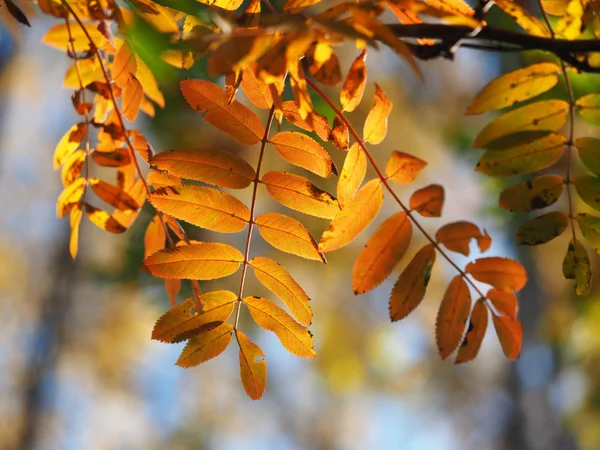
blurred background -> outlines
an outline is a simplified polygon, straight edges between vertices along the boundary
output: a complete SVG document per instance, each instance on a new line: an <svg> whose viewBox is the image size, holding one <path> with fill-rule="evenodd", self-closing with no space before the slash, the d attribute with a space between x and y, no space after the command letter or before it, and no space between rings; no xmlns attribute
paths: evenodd
<svg viewBox="0 0 600 450"><path fill-rule="evenodd" d="M269 256L286 266L312 299L316 360L300 360L285 352L274 335L258 329L244 316L241 328L265 350L268 364L268 390L261 401L248 400L240 384L237 348L233 344L222 356L187 371L174 365L184 344L169 345L149 340L154 323L170 306L163 285L138 269L143 256L143 233L152 216L146 209L132 229L122 235L109 235L83 220L79 257L72 262L68 249L69 221L55 218L55 202L62 185L50 162L56 143L77 119L62 80L70 62L65 55L39 42L53 21L39 17L17 37L0 23L0 449L397 449L490 449L507 450L600 449L600 305L597 288L586 298L576 298L571 285L562 279L561 264L569 239L565 236L539 248L520 250L513 246L514 231L526 218L498 211L497 194L510 180L493 180L472 171L481 153L470 146L473 137L491 116L468 118L462 115L474 94L496 75L543 56L535 53L500 56L461 50L454 62L436 61L422 65L426 82L420 86L399 59L387 50L369 52L370 83L361 108L348 116L360 130L372 100L376 80L394 102L387 139L372 151L383 165L392 150L407 151L430 162L413 185L396 189L405 200L416 189L435 182L447 188L443 219L422 219L430 230L457 219L470 220L487 229L495 242L489 254L517 257L527 267L531 281L519 296L525 340L519 361L506 361L491 326L476 360L460 367L439 359L435 347L434 324L438 306L453 272L449 265L439 257L424 302L410 317L392 325L387 315L387 301L395 276L367 295L355 298L351 289L351 262L380 222L398 210L387 200L378 220L349 247L329 255L328 267L280 253L256 238L251 254ZM167 98L167 109L135 123L157 151L188 147L212 147L238 152L255 165L258 149L244 148L200 119L181 99L174 79L162 86ZM259 211L284 211L262 191L259 195ZM350 45L338 51L345 72L358 51ZM239 274L203 286L205 290L238 285ZM319 237L328 222L303 216L314 236ZM576 77L576 89L586 91L600 77ZM286 170L285 162L272 153L264 169ZM590 126L577 121L576 136L598 135ZM188 228L192 239L215 240L209 232ZM423 242L415 239L396 276ZM335 193L335 180L312 180L321 187ZM178 77L203 76L201 63ZM340 168L345 154L326 144ZM252 278L246 288L247 293L264 293ZM315 99L319 111L331 119L333 114ZM243 235L225 238L240 246ZM469 260L455 255L455 261L463 265ZM564 94L564 83L554 91ZM498 24L506 18L492 17Z"/></svg>

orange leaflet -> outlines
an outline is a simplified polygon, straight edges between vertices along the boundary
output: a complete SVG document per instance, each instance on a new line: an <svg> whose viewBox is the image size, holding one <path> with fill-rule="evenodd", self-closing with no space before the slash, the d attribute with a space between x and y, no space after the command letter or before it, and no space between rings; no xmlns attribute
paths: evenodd
<svg viewBox="0 0 600 450"><path fill-rule="evenodd" d="M439 185L430 185L414 192L410 199L410 210L416 210L421 215L425 217L440 217L444 201L444 188Z"/></svg>
<svg viewBox="0 0 600 450"><path fill-rule="evenodd" d="M421 248L401 274L394 286L392 290L389 302L389 313L392 321L396 321L404 318L410 314L420 303L423 299L430 277L436 255L433 245L429 244Z"/></svg>
<svg viewBox="0 0 600 450"><path fill-rule="evenodd" d="M131 159L129 150L124 148L120 148L113 151L102 151L96 150L91 153L91 156L95 163L101 166L108 167L119 167L131 164Z"/></svg>
<svg viewBox="0 0 600 450"><path fill-rule="evenodd" d="M497 289L492 289L487 292L486 297L489 301L490 300L496 311L499 315L505 315L516 319L518 311L518 305L517 300L513 292L508 292Z"/></svg>
<svg viewBox="0 0 600 450"><path fill-rule="evenodd" d="M202 313L192 312L196 304L192 296L183 302L167 311L156 323L152 332L152 339L167 343L174 343L181 342L216 327L227 320L233 312L234 304L237 300L237 296L232 292L225 290L220 290L207 293L200 295L200 301L204 306Z"/></svg>
<svg viewBox="0 0 600 450"><path fill-rule="evenodd" d="M149 224L146 230L144 237L144 242L145 258L156 252L163 249L165 247L166 235L165 227L162 221L158 215L155 215Z"/></svg>
<svg viewBox="0 0 600 450"><path fill-rule="evenodd" d="M159 251L144 259L142 267L156 277L199 280L210 280L225 277L234 273L238 270L240 264L244 259L240 251L226 244L201 242L193 244Z"/></svg>
<svg viewBox="0 0 600 450"><path fill-rule="evenodd" d="M296 219L277 213L267 213L259 216L255 219L255 223L259 226L259 232L264 239L275 248L285 252L309 259L325 262L324 256L318 252L317 244L304 225Z"/></svg>
<svg viewBox="0 0 600 450"><path fill-rule="evenodd" d="M309 48L305 55L305 60L311 75L319 82L327 86L335 86L341 81L342 77L341 70L338 58L331 46L328 42L318 41Z"/></svg>
<svg viewBox="0 0 600 450"><path fill-rule="evenodd" d="M487 251L493 242L485 229L482 234L478 227L474 224L466 221L457 221L443 226L437 231L436 236L437 242L443 244L448 250L463 254L465 256L469 256L470 252L469 246L471 239L475 239L481 252Z"/></svg>
<svg viewBox="0 0 600 450"><path fill-rule="evenodd" d="M227 233L239 232L244 229L250 218L250 211L243 203L231 195L212 188L194 185L185 185L181 187L171 187L161 188L148 195L148 200L157 210L200 227L215 231Z"/></svg>
<svg viewBox="0 0 600 450"><path fill-rule="evenodd" d="M472 310L466 334L459 348L455 364L465 363L474 359L477 355L487 329L488 321L488 312L485 304L485 300L481 298L475 304Z"/></svg>
<svg viewBox="0 0 600 450"><path fill-rule="evenodd" d="M70 51L72 44L76 53L83 53L91 50L91 45L88 38L78 23L70 21L68 28L66 24L57 24L51 27L42 39L42 43L62 51ZM94 44L98 49L106 51L110 54L114 54L115 49L112 46L99 30L95 24L89 23L84 24L85 29L91 38ZM72 41L71 45L69 37L69 29Z"/></svg>
<svg viewBox="0 0 600 450"><path fill-rule="evenodd" d="M71 232L69 246L70 253L72 258L75 259L77 255L78 251L78 244L79 228L83 212L82 211L82 205L78 202L71 211L70 216L70 224Z"/></svg>
<svg viewBox="0 0 600 450"><path fill-rule="evenodd" d="M202 333L195 337L189 340L176 363L179 367L187 368L194 367L215 357L222 353L228 346L232 338L233 326L228 323L224 323L219 326L209 331Z"/></svg>
<svg viewBox="0 0 600 450"><path fill-rule="evenodd" d="M112 78L118 86L124 89L129 79L130 75L135 75L137 68L137 63L135 55L127 42L124 42L116 54L111 67L111 72Z"/></svg>
<svg viewBox="0 0 600 450"><path fill-rule="evenodd" d="M260 141L264 134L264 128L258 116L248 108L237 101L229 104L226 92L214 83L199 79L187 79L180 82L180 87L185 100L198 112L208 111L203 117L211 124L240 142L247 145L251 145Z"/></svg>
<svg viewBox="0 0 600 450"><path fill-rule="evenodd" d="M234 154L225 151L209 149L185 149L162 152L152 158L151 164L162 170L167 170L171 173L182 177L230 189L242 189L250 185L255 176L255 171L245 160Z"/></svg>
<svg viewBox="0 0 600 450"><path fill-rule="evenodd" d="M361 188L355 197L335 216L327 229L323 234L319 243L319 251L324 252L334 251L343 247L353 241L369 224L377 215L383 203L384 196L379 179L374 179Z"/></svg>
<svg viewBox="0 0 600 450"><path fill-rule="evenodd" d="M329 139L339 150L345 151L348 149L349 139L349 130L345 123L336 115L334 119L334 124L330 134Z"/></svg>
<svg viewBox="0 0 600 450"><path fill-rule="evenodd" d="M367 170L367 158L365 152L356 141L350 149L347 155L338 181L337 190L338 201L342 209L347 203L353 198L363 181Z"/></svg>
<svg viewBox="0 0 600 450"><path fill-rule="evenodd" d="M487 257L478 259L468 264L465 271L474 277L478 281L489 284L498 289L508 291L508 290L519 291L524 287L527 281L527 276L524 267L516 261L508 258L498 257Z"/></svg>
<svg viewBox="0 0 600 450"><path fill-rule="evenodd" d="M410 184L424 168L427 164L427 162L421 159L406 153L397 151L393 151L386 166L386 177L400 184Z"/></svg>
<svg viewBox="0 0 600 450"><path fill-rule="evenodd" d="M507 316L498 316L492 315L493 323L505 356L510 359L518 359L521 350L523 335L522 325L517 319Z"/></svg>
<svg viewBox="0 0 600 450"><path fill-rule="evenodd" d="M147 173L147 182L155 188L174 187L179 187L183 186L183 184L180 177L176 175L170 173L167 171L153 170Z"/></svg>
<svg viewBox="0 0 600 450"><path fill-rule="evenodd" d="M369 112L364 126L363 135L364 141L375 145L380 143L385 137L387 133L387 125L388 117L392 109L392 102L387 97L381 88L375 83L375 104Z"/></svg>
<svg viewBox="0 0 600 450"><path fill-rule="evenodd" d="M243 332L235 330L237 341L239 345L239 350L240 374L242 383L247 394L251 399L256 400L260 399L264 393L266 389L267 366L264 354L260 347L249 340Z"/></svg>
<svg viewBox="0 0 600 450"><path fill-rule="evenodd" d="M90 178L88 181L95 194L101 199L110 205L120 210L138 210L140 207L133 197L122 189L96 178Z"/></svg>
<svg viewBox="0 0 600 450"><path fill-rule="evenodd" d="M152 72L140 57L136 55L137 70L136 71L136 77L143 87L144 93L149 99L156 103L162 108L164 108L165 104L164 97L158 86L158 84Z"/></svg>
<svg viewBox="0 0 600 450"><path fill-rule="evenodd" d="M311 324L312 320L312 310L308 303L310 300L304 291L283 266L272 260L264 257L255 257L249 261L249 265L253 267L255 275L260 282L283 301L294 317L302 324L307 326Z"/></svg>
<svg viewBox="0 0 600 450"><path fill-rule="evenodd" d="M321 2L323 0L287 0L287 1L283 8L284 11L295 10L305 8Z"/></svg>
<svg viewBox="0 0 600 450"><path fill-rule="evenodd" d="M306 327L299 324L282 309L273 303L266 299L257 297L247 297L242 300L247 306L252 317L259 326L276 334L284 348L291 353L297 356L305 358L314 358L316 353L313 347L313 337Z"/></svg>
<svg viewBox="0 0 600 450"><path fill-rule="evenodd" d="M130 122L134 121L138 114L143 95L143 89L139 81L133 76L131 76L123 91L122 100L122 113Z"/></svg>
<svg viewBox="0 0 600 450"><path fill-rule="evenodd" d="M68 157L62 168L61 175L62 185L66 187L73 183L80 175L86 158L86 154L84 150L77 150Z"/></svg>
<svg viewBox="0 0 600 450"><path fill-rule="evenodd" d="M87 128L84 122L79 124L73 125L69 131L61 138L55 150L53 158L53 165L55 170L59 169L70 154L77 149L87 132Z"/></svg>
<svg viewBox="0 0 600 450"><path fill-rule="evenodd" d="M462 0L425 0L425 3L431 7L440 11L451 15L455 15L467 17L471 17L474 15L474 11L471 6Z"/></svg>
<svg viewBox="0 0 600 450"><path fill-rule="evenodd" d="M286 101L281 104L284 117L289 122L298 127L307 131L314 131L322 140L327 141L330 135L330 125L328 119L320 114L314 112L310 115L311 123L301 117L297 104L293 101Z"/></svg>
<svg viewBox="0 0 600 450"><path fill-rule="evenodd" d="M352 64L340 93L340 103L342 107L342 111L352 112L357 108L361 101L364 93L367 79L367 68L366 63L367 49L365 48Z"/></svg>
<svg viewBox="0 0 600 450"><path fill-rule="evenodd" d="M340 209L336 199L326 192L318 188L305 178L300 176L285 172L269 172L263 176L261 181L266 187L268 192L275 200L291 209L318 217L330 219L334 217Z"/></svg>
<svg viewBox="0 0 600 450"><path fill-rule="evenodd" d="M88 204L85 205L85 210L88 218L93 224L106 231L117 234L122 233L127 229L107 212Z"/></svg>
<svg viewBox="0 0 600 450"><path fill-rule="evenodd" d="M306 169L322 177L327 177L333 173L337 174L337 170L333 161L327 151L313 139L301 133L285 131L277 134L269 140L274 146L279 154L287 161L295 165Z"/></svg>
<svg viewBox="0 0 600 450"><path fill-rule="evenodd" d="M78 178L71 184L62 191L57 200L57 217L61 218L67 215L71 211L75 204L79 203L83 195L86 185L86 178Z"/></svg>
<svg viewBox="0 0 600 450"><path fill-rule="evenodd" d="M268 85L261 79L256 76L257 63L254 62L243 69L242 73L241 86L248 99L256 106L263 109L270 109L273 104L273 97Z"/></svg>
<svg viewBox="0 0 600 450"><path fill-rule="evenodd" d="M355 294L362 294L376 287L384 281L391 273L400 260L404 256L412 238L412 224L406 213L402 212L390 217L380 226L364 247L354 265L352 277L352 286Z"/></svg>
<svg viewBox="0 0 600 450"><path fill-rule="evenodd" d="M451 282L445 294L439 309L436 321L436 341L439 353L443 360L453 353L459 344L468 318L471 305L471 298L468 286L462 277L458 274Z"/></svg>
<svg viewBox="0 0 600 450"><path fill-rule="evenodd" d="M120 224L127 228L132 225L139 213L146 199L146 192L145 187L142 180L140 178L127 192L134 200L139 206L139 209L135 210L115 210L113 213L113 218L117 220Z"/></svg>
<svg viewBox="0 0 600 450"><path fill-rule="evenodd" d="M511 211L523 213L536 209L544 208L551 205L557 201L562 194L564 181L562 177L555 175L543 175L507 188L500 194L499 203L500 208Z"/></svg>
<svg viewBox="0 0 600 450"><path fill-rule="evenodd" d="M181 279L165 279L165 289L169 297L171 306L175 306L177 299L177 295L181 288Z"/></svg>

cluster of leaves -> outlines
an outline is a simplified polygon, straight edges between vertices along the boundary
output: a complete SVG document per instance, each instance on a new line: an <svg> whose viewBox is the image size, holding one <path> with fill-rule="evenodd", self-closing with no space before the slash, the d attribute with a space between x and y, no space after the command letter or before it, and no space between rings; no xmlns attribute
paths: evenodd
<svg viewBox="0 0 600 450"><path fill-rule="evenodd" d="M367 81L367 48L385 44L401 56L421 79L413 52L415 48L457 47L461 39L440 43L420 36L414 43L402 40L379 18L389 8L403 25L419 25L424 16L471 26L474 34L487 25L482 19L492 2L475 10L461 0L341 2L318 12L318 0L287 0L280 13L267 1L252 0L242 11L242 0L200 0L208 6L199 9L197 2L177 1L167 7L159 1L137 0L124 8L109 0L84 2L39 0L41 11L65 21L53 27L42 41L64 52L74 61L65 78L65 86L74 89L73 106L82 119L61 140L55 152L55 169L61 168L64 189L57 202L58 217L70 216L72 257L77 255L78 227L84 212L97 227L120 234L133 224L146 198L156 213L146 230L143 269L165 281L172 307L157 322L151 337L166 343L188 341L176 364L192 367L223 353L235 335L238 344L242 384L250 398L259 399L266 389L266 363L263 351L240 330L240 314L246 309L257 326L273 332L289 352L300 357L314 358L309 297L283 266L265 256L250 256L254 230L275 249L326 264L325 253L341 249L355 240L380 213L385 194L393 199L399 210L383 221L358 255L351 274L354 294L369 292L386 280L405 257L415 229L428 241L406 264L390 294L389 311L392 322L406 317L423 301L437 254L457 270L442 299L436 322L436 343L442 359L457 351L456 364L476 358L490 317L507 358L518 358L523 336L515 294L528 280L522 265L509 258L481 257L460 268L448 252L469 256L473 239L482 253L489 249L492 238L475 224L461 220L443 225L431 236L420 221L441 216L445 196L443 187L435 184L417 188L405 203L393 187L413 183L428 162L402 151L393 149L384 170L379 167L369 151L385 139L392 102L378 85L361 135L346 116L360 106ZM573 139L573 116L576 108L586 120L599 123L600 98L596 94L575 100L548 100L523 106L494 119L477 137L474 146L486 149L477 170L493 176L510 176L547 169L574 145L588 168L598 175L598 139ZM133 49L142 46L127 34L135 15L175 43L160 54L161 59L184 70L205 58L210 76L225 75L225 88L204 79L186 79L179 84L185 100L206 121L244 146L261 146L255 165L230 152L208 148L180 149L156 154L141 133L125 125L136 118L140 110L152 117L155 106L164 107L164 99L151 70ZM589 291L589 262L572 224L577 219L585 238L598 248L600 219L585 215L574 216L569 193L569 213L551 212L529 221L519 230L518 243L532 245L549 241L571 225L573 236L564 265L565 277L576 279L579 294ZM566 65L548 62L535 64L493 80L473 101L467 114L477 114L526 101L554 87L562 73L571 93ZM570 177L570 163L566 177L543 175L503 191L499 205L506 210L525 212L552 204L573 183L584 202L597 209L600 202L600 182L593 176ZM512 1L494 2L531 35L555 39L545 12L562 15L556 29L571 40L593 19L595 8L580 0L544 2L546 25ZM335 197L301 175L280 171L262 172L262 162L275 152L288 163L324 178L339 174L326 148L327 141L346 154ZM261 184L273 200L292 210L331 221L317 242L299 219L273 211L256 215ZM218 233L236 233L248 229L243 251L223 242L199 242L188 239L178 220ZM249 266L257 279L283 303L289 313L270 299L246 295L244 291ZM225 278L242 269L238 288L202 293L198 281ZM344 77L334 48L350 40L361 50ZM312 95L320 97L335 113L333 125L313 108ZM240 88L255 108L269 111L265 123L254 110L235 99ZM117 170L115 185L91 175L109 166ZM182 280L190 280L194 296L176 304ZM253 195L248 206L228 191L250 189ZM318 87L341 85L338 104ZM115 209L112 213L91 205L91 194ZM292 123L295 131L272 132L273 123ZM568 138L557 133L569 114L572 128ZM377 176L364 182L369 164ZM139 165L142 159L151 168L146 175ZM285 86L290 86L293 99L286 99Z"/></svg>

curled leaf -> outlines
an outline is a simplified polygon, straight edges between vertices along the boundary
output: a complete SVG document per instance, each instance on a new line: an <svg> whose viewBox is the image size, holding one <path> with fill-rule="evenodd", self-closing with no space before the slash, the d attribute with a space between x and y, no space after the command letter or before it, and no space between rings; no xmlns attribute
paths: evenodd
<svg viewBox="0 0 600 450"><path fill-rule="evenodd" d="M488 313L484 299L480 298L475 304L471 312L469 319L469 324L465 335L459 348L455 364L465 363L474 359L477 355L487 329L488 321Z"/></svg>
<svg viewBox="0 0 600 450"><path fill-rule="evenodd" d="M448 250L460 253L465 256L469 256L470 252L469 246L471 239L475 239L481 252L487 251L491 245L492 242L490 237L484 229L483 235L475 224L465 221L458 221L442 226L436 233L436 240L445 246Z"/></svg>

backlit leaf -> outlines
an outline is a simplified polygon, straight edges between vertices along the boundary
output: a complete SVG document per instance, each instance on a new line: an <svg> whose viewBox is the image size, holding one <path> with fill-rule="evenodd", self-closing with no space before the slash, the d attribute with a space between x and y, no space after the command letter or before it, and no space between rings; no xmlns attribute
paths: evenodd
<svg viewBox="0 0 600 450"><path fill-rule="evenodd" d="M393 151L386 165L386 177L399 184L410 184L424 168L427 164L427 162L421 159L406 153L398 151Z"/></svg>
<svg viewBox="0 0 600 450"><path fill-rule="evenodd" d="M436 321L436 342L439 353L442 359L444 359L451 355L458 346L463 335L468 318L471 306L471 298L469 289L465 281L459 274L451 282L444 296L439 309Z"/></svg>
<svg viewBox="0 0 600 450"><path fill-rule="evenodd" d="M471 239L476 239L480 252L484 252L488 250L492 243L491 239L484 229L483 235L479 228L475 224L465 221L459 221L443 225L436 233L436 238L437 242L443 244L448 250L460 253L468 257L470 253L470 243Z"/></svg>
<svg viewBox="0 0 600 450"><path fill-rule="evenodd" d="M307 179L300 176L285 172L268 172L263 176L261 181L266 187L268 192L275 200L291 209L318 217L330 219L334 217L339 211L339 206L336 199L326 192L318 188Z"/></svg>
<svg viewBox="0 0 600 450"><path fill-rule="evenodd" d="M247 306L252 317L261 328L271 331L276 334L284 348L291 353L297 356L305 358L314 358L316 353L313 347L313 337L307 328L298 323L282 309L267 299L256 297L247 297L242 300Z"/></svg>
<svg viewBox="0 0 600 450"><path fill-rule="evenodd" d="M588 169L596 175L600 175L600 139L592 138L579 138L574 141L574 146L578 149L578 154L581 160Z"/></svg>
<svg viewBox="0 0 600 450"><path fill-rule="evenodd" d="M513 360L518 358L521 350L523 334L522 325L517 319L507 316L500 316L492 315L493 323L503 351L506 357Z"/></svg>
<svg viewBox="0 0 600 450"><path fill-rule="evenodd" d="M527 275L523 266L516 261L509 258L497 257L481 258L469 263L466 267L465 272L470 274L478 281L489 284L497 289L519 291L524 287L527 281Z"/></svg>
<svg viewBox="0 0 600 450"><path fill-rule="evenodd" d="M242 73L241 86L248 99L256 106L263 109L270 109L273 104L273 98L268 85L261 79L256 76L257 63L251 63L250 65L243 69Z"/></svg>
<svg viewBox="0 0 600 450"><path fill-rule="evenodd" d="M442 210L445 196L443 187L439 185L430 185L414 192L410 199L410 209L416 211L421 215L425 217L440 217Z"/></svg>
<svg viewBox="0 0 600 450"><path fill-rule="evenodd" d="M233 326L228 323L224 323L219 326L209 331L199 334L188 341L176 363L179 367L188 368L193 367L205 362L221 354L228 346L232 338Z"/></svg>
<svg viewBox="0 0 600 450"><path fill-rule="evenodd" d="M396 321L404 318L410 314L420 303L423 299L430 277L436 255L433 245L429 244L419 250L419 251L400 275L391 292L389 303L389 314L392 321Z"/></svg>
<svg viewBox="0 0 600 450"><path fill-rule="evenodd" d="M165 279L165 289L169 297L171 307L175 305L177 301L177 295L181 288L182 280L178 279Z"/></svg>
<svg viewBox="0 0 600 450"><path fill-rule="evenodd" d="M71 210L82 198L86 185L86 179L82 177L77 179L62 191L57 200L56 208L57 212L57 217L61 218L67 215Z"/></svg>
<svg viewBox="0 0 600 450"><path fill-rule="evenodd" d="M319 82L327 86L334 86L342 80L341 70L338 58L334 50L328 42L320 41L313 45L305 55L305 58L309 73Z"/></svg>
<svg viewBox="0 0 600 450"><path fill-rule="evenodd" d="M148 195L148 200L158 210L179 219L200 227L219 232L231 233L243 230L250 219L250 211L241 201L229 194L212 188L194 185L185 185L181 187L173 187L161 188Z"/></svg>
<svg viewBox="0 0 600 450"><path fill-rule="evenodd" d="M135 200L126 191L97 178L89 178L89 184L96 195L101 199L110 205L120 210L136 210L140 207Z"/></svg>
<svg viewBox="0 0 600 450"><path fill-rule="evenodd" d="M334 217L326 231L323 234L319 243L319 251L324 252L330 252L341 248L353 241L369 224L377 215L383 203L384 197L383 190L379 179L375 179L370 181L359 190L355 197L351 199L345 207Z"/></svg>
<svg viewBox="0 0 600 450"><path fill-rule="evenodd" d="M591 123L596 125L600 125L600 94L589 94L585 96L580 98L576 101L576 105L580 115L585 120Z"/></svg>
<svg viewBox="0 0 600 450"><path fill-rule="evenodd" d="M395 214L382 223L367 243L359 255L354 265L352 276L352 286L355 294L361 294L373 289L383 282L389 276L406 252L412 237L412 224L406 213L402 212Z"/></svg>
<svg viewBox="0 0 600 450"><path fill-rule="evenodd" d="M75 259L78 253L79 231L80 224L83 213L81 203L77 203L71 210L70 217L70 226L71 230L69 246L70 254L73 259Z"/></svg>
<svg viewBox="0 0 600 450"><path fill-rule="evenodd" d="M500 194L499 205L502 209L515 212L523 213L538 209L544 208L553 204L559 199L563 191L563 178L556 175L543 175L507 188Z"/></svg>
<svg viewBox="0 0 600 450"><path fill-rule="evenodd" d="M42 39L42 43L64 52L71 49L72 45L76 52L85 52L91 49L89 40L84 32L77 22L70 21L68 28L65 23L57 24L51 27ZM100 49L113 53L114 49L98 29L96 25L91 23L84 24L85 29L93 41L94 45ZM69 29L72 41L71 45L69 37Z"/></svg>
<svg viewBox="0 0 600 450"><path fill-rule="evenodd" d="M551 36L548 30L537 17L534 16L530 13L518 3L513 0L498 0L494 3L508 15L514 18L517 24L520 26L530 34L534 36L545 37L549 37Z"/></svg>
<svg viewBox="0 0 600 450"><path fill-rule="evenodd" d="M344 164L338 181L337 190L338 201L342 209L347 203L353 198L363 181L367 170L367 158L365 152L356 141L351 147L346 156Z"/></svg>
<svg viewBox="0 0 600 450"><path fill-rule="evenodd" d="M361 101L364 93L367 79L367 69L366 62L367 50L364 48L360 55L356 58L352 64L340 93L340 102L342 107L342 111L352 112L357 108Z"/></svg>
<svg viewBox="0 0 600 450"><path fill-rule="evenodd" d="M488 150L479 161L475 170L490 176L511 176L535 172L549 167L557 162L564 152L565 146L567 140L564 136L555 134L550 134L540 139L534 140L511 148L500 150Z"/></svg>
<svg viewBox="0 0 600 450"><path fill-rule="evenodd" d="M61 139L58 144L55 150L53 160L53 165L55 170L61 167L69 155L77 149L84 138L87 131L87 126L83 123L78 123L80 124L73 125Z"/></svg>
<svg viewBox="0 0 600 450"><path fill-rule="evenodd" d="M61 175L62 185L66 187L73 183L80 175L86 159L86 152L83 150L77 150L70 155L67 159L62 168Z"/></svg>
<svg viewBox="0 0 600 450"><path fill-rule="evenodd" d="M143 88L139 81L133 75L128 81L123 91L122 100L122 113L131 123L135 120L138 114L143 96Z"/></svg>
<svg viewBox="0 0 600 450"><path fill-rule="evenodd" d="M600 210L600 178L593 176L589 176L579 176L573 177L571 181L575 185L577 193L584 202L589 206L597 210Z"/></svg>
<svg viewBox="0 0 600 450"><path fill-rule="evenodd" d="M183 150L174 150L160 153L153 157L151 163L152 165L182 177L230 189L242 189L250 185L255 176L255 171L245 160L234 154L225 151L210 149L187 149Z"/></svg>
<svg viewBox="0 0 600 450"><path fill-rule="evenodd" d="M256 400L260 399L264 393L266 388L267 365L264 358L265 356L259 346L253 343L247 338L245 334L238 330L235 330L237 340L240 348L239 352L240 372L242 383L247 394L251 399Z"/></svg>
<svg viewBox="0 0 600 450"><path fill-rule="evenodd" d="M273 213L267 213L258 216L254 221L259 227L259 232L264 239L274 247L282 251L306 258L325 262L324 256L319 253L317 244L304 225L299 221L283 214Z"/></svg>
<svg viewBox="0 0 600 450"><path fill-rule="evenodd" d="M387 97L381 88L375 83L375 104L369 112L364 125L363 138L365 142L369 142L374 145L378 144L383 141L387 133L387 126L388 118L393 106L391 101Z"/></svg>
<svg viewBox="0 0 600 450"><path fill-rule="evenodd" d="M147 257L156 252L165 248L166 236L165 227L159 215L155 215L146 229L144 237L144 257Z"/></svg>
<svg viewBox="0 0 600 450"><path fill-rule="evenodd" d="M333 173L337 173L334 163L327 151L318 143L313 139L306 135L298 132L283 131L273 136L269 141L273 144L277 151L284 159L292 164L306 169L322 177L327 177Z"/></svg>
<svg viewBox="0 0 600 450"><path fill-rule="evenodd" d="M180 87L186 101L198 112L208 111L203 117L214 126L229 135L243 144L250 145L257 143L263 138L264 128L258 116L248 108L237 101L229 104L226 92L217 85L208 81L197 79L188 79L180 82Z"/></svg>
<svg viewBox="0 0 600 450"><path fill-rule="evenodd" d="M307 122L307 120L302 118L297 104L293 101L286 101L282 103L282 109L285 119L294 125L306 131L314 131L322 140L327 141L330 135L330 124L326 117L314 112L309 116L312 123Z"/></svg>
<svg viewBox="0 0 600 450"><path fill-rule="evenodd" d="M142 180L138 179L132 187L127 192L134 200L139 207L137 210L115 210L112 216L116 221L124 227L128 228L132 225L139 214L143 205L144 205L146 198L146 190Z"/></svg>
<svg viewBox="0 0 600 450"><path fill-rule="evenodd" d="M577 282L575 287L577 295L585 295L589 293L591 286L591 275L590 261L585 247L578 241L571 240L567 252L563 261L563 274L566 279L573 279Z"/></svg>
<svg viewBox="0 0 600 450"><path fill-rule="evenodd" d="M95 225L100 228L104 230L112 233L119 234L125 232L127 228L119 222L107 212L98 208L91 206L93 205L86 204L85 209L88 219Z"/></svg>
<svg viewBox="0 0 600 450"><path fill-rule="evenodd" d="M94 162L95 163L101 166L110 167L119 167L131 164L131 158L129 149L121 148L108 152L95 150L90 154Z"/></svg>
<svg viewBox="0 0 600 450"><path fill-rule="evenodd" d="M192 312L196 304L192 296L166 312L156 323L152 332L152 339L167 343L174 343L181 342L201 333L216 327L229 318L233 311L235 302L237 301L237 295L232 292L224 290L205 293L199 296L200 302L204 304L203 312L199 313L198 311Z"/></svg>
<svg viewBox="0 0 600 450"><path fill-rule="evenodd" d="M534 218L524 223L517 231L517 245L538 245L546 243L561 235L568 228L568 214L558 211L553 211Z"/></svg>
<svg viewBox="0 0 600 450"><path fill-rule="evenodd" d="M201 242L194 244L159 251L144 259L143 268L150 272L153 276L163 278L170 278L204 280L210 280L225 277L236 272L244 259L242 253L235 248L225 244Z"/></svg>
<svg viewBox="0 0 600 450"><path fill-rule="evenodd" d="M333 125L329 139L339 150L345 151L348 149L349 141L349 130L346 124L336 114Z"/></svg>
<svg viewBox="0 0 600 450"><path fill-rule="evenodd" d="M486 298L490 300L495 309L497 313L515 318L517 317L518 309L518 305L517 300L514 293L512 292L503 291L498 289L491 289L486 293Z"/></svg>
<svg viewBox="0 0 600 450"><path fill-rule="evenodd" d="M253 267L255 275L260 282L283 301L294 317L302 324L307 326L311 324L312 320L312 310L308 302L310 300L304 291L283 266L272 260L264 257L255 257L249 261L249 265Z"/></svg>
<svg viewBox="0 0 600 450"><path fill-rule="evenodd" d="M124 88L127 84L131 75L135 75L137 68L137 63L135 55L127 42L124 42L116 54L111 67L111 72L112 78L119 87Z"/></svg>
<svg viewBox="0 0 600 450"><path fill-rule="evenodd" d="M478 299L471 312L466 334L459 348L455 364L465 363L474 359L477 355L487 329L488 321L488 313L484 299Z"/></svg>
<svg viewBox="0 0 600 450"><path fill-rule="evenodd" d="M473 147L478 148L484 148L500 138L516 133L544 131L557 132L565 123L569 106L567 102L560 100L548 100L534 103L527 105L506 113L498 117L485 126L475 139Z"/></svg>

